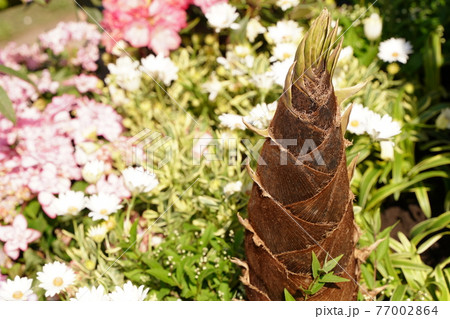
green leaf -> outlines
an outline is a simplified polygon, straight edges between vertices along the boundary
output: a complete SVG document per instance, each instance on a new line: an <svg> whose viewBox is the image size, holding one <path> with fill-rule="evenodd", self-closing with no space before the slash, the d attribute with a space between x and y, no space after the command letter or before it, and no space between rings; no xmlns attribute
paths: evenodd
<svg viewBox="0 0 450 319"><path fill-rule="evenodd" d="M0 113L2 114L9 120L14 124L16 124L17 119L16 118L15 112L13 108L12 103L5 90L0 85Z"/></svg>
<svg viewBox="0 0 450 319"><path fill-rule="evenodd" d="M445 153L443 154L439 154L432 157L426 159L422 161L417 164L409 171L408 176L413 176L421 172L422 171L439 166L450 165L450 155L449 153Z"/></svg>
<svg viewBox="0 0 450 319"><path fill-rule="evenodd" d="M432 268L426 265L421 263L417 263L406 259L396 259L395 257L393 258L392 259L392 264L394 267L401 268L409 269L414 270L424 271L428 271L432 270Z"/></svg>
<svg viewBox="0 0 450 319"><path fill-rule="evenodd" d="M369 210L373 208L382 202L386 198L398 191L402 191L413 185L429 178L437 177L441 177L445 178L449 177L447 173L443 171L430 171L419 174L410 180L399 184L390 184L382 187L377 190L373 195L371 199L367 205L366 204L365 210Z"/></svg>
<svg viewBox="0 0 450 319"><path fill-rule="evenodd" d="M366 203L370 193L370 191L377 181L379 176L382 172L382 170L373 167L369 167L362 176L361 181L359 197L359 206L363 207Z"/></svg>
<svg viewBox="0 0 450 319"><path fill-rule="evenodd" d="M285 287L284 291L285 301L296 301L294 297L290 294L288 290Z"/></svg>
<svg viewBox="0 0 450 319"><path fill-rule="evenodd" d="M332 273L328 273L326 274L320 278L319 277L319 282L324 283L332 283L347 282L350 280L346 278L345 278L335 275Z"/></svg>
<svg viewBox="0 0 450 319"><path fill-rule="evenodd" d="M437 234L428 239L416 249L418 254L422 254L424 252L445 235L446 235L450 234L450 232L444 232Z"/></svg>
<svg viewBox="0 0 450 319"><path fill-rule="evenodd" d="M169 273L167 270L163 269L150 269L146 271L146 272L151 275L163 282L172 286L177 286L177 285L173 279L168 275Z"/></svg>
<svg viewBox="0 0 450 319"><path fill-rule="evenodd" d="M323 271L327 273L334 269L336 265L337 265L339 261L343 256L343 254L325 263L325 265L323 267Z"/></svg>
<svg viewBox="0 0 450 319"><path fill-rule="evenodd" d="M402 301L404 297L405 293L407 289L407 286L405 285L399 285L401 286L397 286L392 295L390 300L393 301Z"/></svg>
<svg viewBox="0 0 450 319"><path fill-rule="evenodd" d="M309 290L310 290L310 294L312 295L317 293L325 284L324 282L315 282Z"/></svg>
<svg viewBox="0 0 450 319"><path fill-rule="evenodd" d="M315 278L317 277L321 266L320 267L320 263L315 253L313 251L312 253L312 270L313 278Z"/></svg>
<svg viewBox="0 0 450 319"><path fill-rule="evenodd" d="M414 189L414 191L420 207L424 213L427 218L431 218L431 206L430 204L428 195L427 190L424 186L423 183L419 183L418 187Z"/></svg>
<svg viewBox="0 0 450 319"><path fill-rule="evenodd" d="M22 80L27 82L33 86L36 90L38 90L36 84L32 81L29 79L27 75L21 72L15 70L4 65L0 65L0 73L3 73L9 75L14 76Z"/></svg>

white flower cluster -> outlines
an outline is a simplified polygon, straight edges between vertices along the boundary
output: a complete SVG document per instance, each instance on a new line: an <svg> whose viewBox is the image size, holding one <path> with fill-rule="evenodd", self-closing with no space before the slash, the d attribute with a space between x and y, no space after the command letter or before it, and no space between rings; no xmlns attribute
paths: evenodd
<svg viewBox="0 0 450 319"><path fill-rule="evenodd" d="M264 129L267 128L275 113L277 106L277 101L268 104L264 103L258 104L250 111L248 115L244 117L239 115L231 114L223 114L219 116L220 124L225 127L232 129L245 129L245 125L243 123L243 119L248 123L260 129Z"/></svg>
<svg viewBox="0 0 450 319"><path fill-rule="evenodd" d="M381 116L380 114L374 112L358 103L353 103L353 105L348 124L347 130L354 134L361 135L365 133L369 134L374 140L387 140L401 133L401 129L399 123L395 121L388 115Z"/></svg>
<svg viewBox="0 0 450 319"><path fill-rule="evenodd" d="M116 286L113 292L107 294L103 286L93 287L85 287L79 288L74 298L69 299L72 301L142 301L146 299L150 288L146 288L142 285L137 287L129 281L122 286ZM48 263L43 266L42 271L37 273L37 280L40 282L39 287L45 289L45 297L53 297L58 294L65 291L75 284L76 275L72 268L58 261L52 263ZM38 299L32 288L32 284L33 280L25 277L21 278L17 276L12 280L9 279L4 282L0 282L0 301L33 301Z"/></svg>
<svg viewBox="0 0 450 319"><path fill-rule="evenodd" d="M236 8L225 2L220 2L210 7L205 14L209 24L214 28L217 33L224 29L230 28L233 29L238 29L240 25L234 22L239 17L239 13L236 10Z"/></svg>
<svg viewBox="0 0 450 319"><path fill-rule="evenodd" d="M276 5L279 7L284 11L285 11L298 5L299 5L300 1L298 0L277 0Z"/></svg>
<svg viewBox="0 0 450 319"><path fill-rule="evenodd" d="M153 80L162 82L167 86L171 84L171 82L178 79L178 68L169 57L165 57L162 55L153 56L152 54L141 60L141 64L139 61L133 61L130 57L126 56L119 57L116 61L116 63L109 63L108 67L110 74L114 76L115 83L122 89L126 91L133 92L138 90L141 84L142 74L148 74ZM106 82L112 91L111 94L121 94L116 90L111 88L112 79L107 76Z"/></svg>

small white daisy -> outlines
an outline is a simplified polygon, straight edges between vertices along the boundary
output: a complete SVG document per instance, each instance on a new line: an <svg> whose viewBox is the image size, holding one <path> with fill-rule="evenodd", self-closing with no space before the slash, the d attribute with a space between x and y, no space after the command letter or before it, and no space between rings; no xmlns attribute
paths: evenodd
<svg viewBox="0 0 450 319"><path fill-rule="evenodd" d="M367 123L369 118L372 114L373 112L367 108L366 108L361 104L357 103L353 103L353 106L351 111L347 128L348 131L354 134L361 135L365 133L367 129Z"/></svg>
<svg viewBox="0 0 450 319"><path fill-rule="evenodd" d="M162 81L166 86L169 86L171 82L178 79L178 73L179 69L172 61L169 57L164 57L164 55L160 54L156 56L152 54L141 60L142 65L141 70L145 73L149 75L156 80Z"/></svg>
<svg viewBox="0 0 450 319"><path fill-rule="evenodd" d="M61 216L68 215L77 215L81 210L85 208L85 200L84 193L79 191L67 191L67 192L59 194L58 198L55 198L51 205L57 215Z"/></svg>
<svg viewBox="0 0 450 319"><path fill-rule="evenodd" d="M145 170L141 167L134 168L132 167L127 167L122 173L124 180L125 185L130 192L134 194L150 192L153 189L159 184L159 182L155 174L149 172L149 171Z"/></svg>
<svg viewBox="0 0 450 319"><path fill-rule="evenodd" d="M265 36L268 38L269 42L276 44L283 43L292 43L296 45L300 42L303 34L303 28L298 25L298 23L292 20L285 21L281 21L277 22L276 26L272 26L268 27L268 31Z"/></svg>
<svg viewBox="0 0 450 319"><path fill-rule="evenodd" d="M285 11L298 5L300 1L298 0L277 0L276 5L282 9L284 11Z"/></svg>
<svg viewBox="0 0 450 319"><path fill-rule="evenodd" d="M115 291L109 294L110 299L113 301L143 301L147 296L149 289L150 288L146 288L142 285L138 287L134 285L129 281L127 283L123 285L123 288L118 286L116 286Z"/></svg>
<svg viewBox="0 0 450 319"><path fill-rule="evenodd" d="M88 231L88 236L94 240L95 242L100 243L103 241L108 231L106 226L102 224L101 225L93 226L90 227Z"/></svg>
<svg viewBox="0 0 450 319"><path fill-rule="evenodd" d="M257 18L253 18L249 20L247 24L246 35L250 42L254 42L256 38L258 35L263 33L266 32L266 28L263 26L261 24Z"/></svg>
<svg viewBox="0 0 450 319"><path fill-rule="evenodd" d="M85 164L82 170L82 175L84 180L91 184L96 184L103 174L105 169L105 164L103 161L95 160Z"/></svg>
<svg viewBox="0 0 450 319"><path fill-rule="evenodd" d="M210 101L214 101L219 93L222 89L223 86L221 81L219 81L215 73L213 73L210 80L202 84L202 89L204 89L208 94L209 92L209 99Z"/></svg>
<svg viewBox="0 0 450 319"><path fill-rule="evenodd" d="M74 301L86 301L90 302L99 301L110 301L109 297L106 293L105 295L105 290L103 286L99 285L98 287L81 287L77 292L75 296L76 297L69 300Z"/></svg>
<svg viewBox="0 0 450 319"><path fill-rule="evenodd" d="M258 88L264 90L270 90L273 86L275 82L274 75L272 71L267 71L263 73L253 74L251 77L251 82Z"/></svg>
<svg viewBox="0 0 450 319"><path fill-rule="evenodd" d="M367 39L372 40L372 41L377 39L381 36L382 30L382 20L380 16L376 13L372 13L370 16L363 21L364 27L364 32Z"/></svg>
<svg viewBox="0 0 450 319"><path fill-rule="evenodd" d="M218 3L210 7L205 14L209 24L214 28L216 32L220 32L223 29L229 28L234 29L238 29L240 25L234 22L239 17L239 13L236 12L236 8L227 3L223 2Z"/></svg>
<svg viewBox="0 0 450 319"><path fill-rule="evenodd" d="M76 276L74 271L70 268L61 262L56 261L54 262L45 264L41 272L37 272L37 279L42 283L38 286L46 290L45 295L47 297L52 297L57 294L64 290L68 287L74 283Z"/></svg>
<svg viewBox="0 0 450 319"><path fill-rule="evenodd" d="M274 77L274 79L275 83L279 85L284 87L287 74L291 66L294 61L294 58L293 58L282 61L279 61L275 62L272 66L272 70Z"/></svg>
<svg viewBox="0 0 450 319"><path fill-rule="evenodd" d="M401 128L399 123L395 121L387 114L382 116L378 114L374 113L375 115L368 121L367 126L367 132L373 139L381 141L390 139L392 137L401 133Z"/></svg>
<svg viewBox="0 0 450 319"><path fill-rule="evenodd" d="M411 44L402 38L391 38L387 40L380 43L378 57L382 60L386 62L392 63L397 61L404 64L408 61L408 55L413 52Z"/></svg>
<svg viewBox="0 0 450 319"><path fill-rule="evenodd" d="M33 280L25 277L21 278L17 275L13 280L7 279L6 282L0 282L0 300L9 301L23 301L30 300L31 296L32 298L33 292L31 288Z"/></svg>
<svg viewBox="0 0 450 319"><path fill-rule="evenodd" d="M297 45L293 43L278 43L273 49L273 54L271 58L269 59L272 61L282 61L295 58L294 57L297 49Z"/></svg>
<svg viewBox="0 0 450 319"><path fill-rule="evenodd" d="M258 104L250 111L249 115L245 117L245 121L260 129L264 129L267 128L275 113L277 106L277 101L269 104L264 103Z"/></svg>
<svg viewBox="0 0 450 319"><path fill-rule="evenodd" d="M101 193L94 195L90 196L86 201L86 206L91 212L87 215L95 221L100 220L108 220L108 216L116 212L123 206L120 205L121 199L117 196L113 194Z"/></svg>
<svg viewBox="0 0 450 319"><path fill-rule="evenodd" d="M236 181L238 182L231 182L225 185L223 189L225 195L228 196L241 191L242 189L242 182L240 181Z"/></svg>
<svg viewBox="0 0 450 319"><path fill-rule="evenodd" d="M243 130L246 128L242 120L243 117L239 115L233 114L223 114L219 116L220 124L225 127L227 127L233 130L235 129L239 129Z"/></svg>

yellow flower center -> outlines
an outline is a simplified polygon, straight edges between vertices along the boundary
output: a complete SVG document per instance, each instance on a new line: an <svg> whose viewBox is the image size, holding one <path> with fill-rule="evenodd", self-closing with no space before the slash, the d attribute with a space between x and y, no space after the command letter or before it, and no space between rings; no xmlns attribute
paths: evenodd
<svg viewBox="0 0 450 319"><path fill-rule="evenodd" d="M24 295L22 291L15 291L12 295L13 298L17 300L21 300Z"/></svg>
<svg viewBox="0 0 450 319"><path fill-rule="evenodd" d="M54 286L59 287L63 285L63 279L60 277L56 277L55 279L54 277L53 284Z"/></svg>
<svg viewBox="0 0 450 319"><path fill-rule="evenodd" d="M357 120L352 120L350 124L352 127L358 127L359 125L359 121Z"/></svg>
<svg viewBox="0 0 450 319"><path fill-rule="evenodd" d="M101 211L100 209L100 214L103 215L107 215L108 212L107 209L102 209Z"/></svg>
<svg viewBox="0 0 450 319"><path fill-rule="evenodd" d="M398 57L399 55L399 53L397 52L393 52L392 55L394 57Z"/></svg>
<svg viewBox="0 0 450 319"><path fill-rule="evenodd" d="M68 213L71 214L75 214L79 211L77 207L72 206L68 208Z"/></svg>
<svg viewBox="0 0 450 319"><path fill-rule="evenodd" d="M287 52L286 51L283 55L283 58L286 59L290 58L291 56L291 54Z"/></svg>

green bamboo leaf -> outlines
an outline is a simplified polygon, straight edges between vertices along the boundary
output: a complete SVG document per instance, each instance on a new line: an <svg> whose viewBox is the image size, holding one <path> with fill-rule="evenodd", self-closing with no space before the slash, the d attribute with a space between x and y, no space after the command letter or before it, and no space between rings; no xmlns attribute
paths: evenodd
<svg viewBox="0 0 450 319"><path fill-rule="evenodd" d="M398 259L397 260L395 256L392 259L392 264L394 267L422 271L430 271L433 269L432 268L424 264L414 262L410 260L404 259Z"/></svg>
<svg viewBox="0 0 450 319"><path fill-rule="evenodd" d="M320 278L319 277L319 282L324 283L332 283L347 282L350 280L346 278L345 278L335 275L332 273L328 273L326 274Z"/></svg>
<svg viewBox="0 0 450 319"><path fill-rule="evenodd" d="M370 191L377 181L379 176L382 172L382 170L377 168L371 167L369 167L362 176L361 181L359 197L359 206L364 207L370 194Z"/></svg>
<svg viewBox="0 0 450 319"><path fill-rule="evenodd" d="M146 271L146 272L161 281L172 286L177 286L176 282L168 275L169 273L167 270L163 269L150 269Z"/></svg>
<svg viewBox="0 0 450 319"><path fill-rule="evenodd" d="M421 172L422 171L432 168L440 166L449 165L450 163L450 153L446 153L442 154L439 154L432 157L426 159L422 161L417 164L408 172L408 176L413 176Z"/></svg>
<svg viewBox="0 0 450 319"><path fill-rule="evenodd" d="M414 226L411 232L411 242L416 245L425 237L429 234L433 232L437 231L450 225L450 212L445 212L439 216L425 221Z"/></svg>
<svg viewBox="0 0 450 319"><path fill-rule="evenodd" d="M392 295L390 300L393 301L402 301L405 295L406 289L407 291L407 286L405 285L399 285L401 286L397 286Z"/></svg>
<svg viewBox="0 0 450 319"><path fill-rule="evenodd" d="M312 253L312 268L313 278L315 278L317 277L321 266L320 267L320 263L315 253L313 251Z"/></svg>
<svg viewBox="0 0 450 319"><path fill-rule="evenodd" d="M22 80L27 82L30 84L37 90L37 87L35 83L29 79L27 75L21 72L8 67L4 65L0 65L0 73L3 73L9 75L14 76L21 79Z"/></svg>
<svg viewBox="0 0 450 319"><path fill-rule="evenodd" d="M442 238L443 236L448 235L450 234L450 231L446 231L448 232L443 232L435 235L428 239L422 244L418 247L417 252L418 254L422 254L424 252L429 248L436 242Z"/></svg>
<svg viewBox="0 0 450 319"><path fill-rule="evenodd" d="M325 284L324 282L315 282L313 286L312 286L310 290L311 294L312 295L316 293L321 289L322 289Z"/></svg>
<svg viewBox="0 0 450 319"><path fill-rule="evenodd" d="M288 290L285 287L284 291L285 301L296 301L294 297L290 294Z"/></svg>
<svg viewBox="0 0 450 319"><path fill-rule="evenodd" d="M4 115L4 116L14 124L15 124L17 120L16 117L15 112L13 108L12 103L3 87L0 86L0 113Z"/></svg>
<svg viewBox="0 0 450 319"><path fill-rule="evenodd" d="M420 207L424 213L427 218L431 218L431 206L430 204L428 195L427 190L424 186L423 183L419 183L419 187L415 188L414 191Z"/></svg>
<svg viewBox="0 0 450 319"><path fill-rule="evenodd" d="M418 175L413 178L409 181L398 184L390 184L382 187L375 192L372 197L368 204L366 205L365 209L369 210L380 204L383 200L397 191L402 191L413 185L429 178L436 177L440 177L447 178L448 174L443 171L428 171L430 172L425 172Z"/></svg>
<svg viewBox="0 0 450 319"><path fill-rule="evenodd" d="M323 267L323 271L327 273L334 269L336 265L337 265L339 261L343 256L343 254L341 254L341 255L325 263L325 265Z"/></svg>

